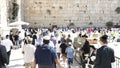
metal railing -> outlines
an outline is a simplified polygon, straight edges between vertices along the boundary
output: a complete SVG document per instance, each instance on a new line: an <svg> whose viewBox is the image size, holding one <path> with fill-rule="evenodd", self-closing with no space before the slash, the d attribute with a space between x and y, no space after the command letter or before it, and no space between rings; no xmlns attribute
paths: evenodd
<svg viewBox="0 0 120 68"><path fill-rule="evenodd" d="M115 62L113 68L120 68L120 57L115 57Z"/></svg>

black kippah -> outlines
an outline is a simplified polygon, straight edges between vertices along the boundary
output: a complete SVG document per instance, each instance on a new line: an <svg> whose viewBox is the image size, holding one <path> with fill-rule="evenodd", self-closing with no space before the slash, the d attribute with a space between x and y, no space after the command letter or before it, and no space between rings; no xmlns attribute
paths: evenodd
<svg viewBox="0 0 120 68"><path fill-rule="evenodd" d="M103 35L101 38L104 40L107 40L108 38L108 36L107 35Z"/></svg>

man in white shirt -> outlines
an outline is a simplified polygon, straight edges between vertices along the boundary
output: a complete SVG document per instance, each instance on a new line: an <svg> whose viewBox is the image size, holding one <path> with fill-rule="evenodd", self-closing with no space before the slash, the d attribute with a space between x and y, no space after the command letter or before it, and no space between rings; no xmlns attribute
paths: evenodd
<svg viewBox="0 0 120 68"><path fill-rule="evenodd" d="M8 59L10 59L11 49L12 47L13 49L13 44L11 40L9 39L9 35L6 35L6 39L2 40L1 43L1 44L5 46L7 51ZM9 62L8 63L9 65Z"/></svg>
<svg viewBox="0 0 120 68"><path fill-rule="evenodd" d="M28 67L33 68L34 62L34 57L35 49L36 49L34 45L32 45L32 38L29 38L28 40L28 44L24 45L23 48L22 52L24 55L25 68L30 68Z"/></svg>
<svg viewBox="0 0 120 68"><path fill-rule="evenodd" d="M43 43L43 38L42 34L39 34L39 38L35 40L35 45L38 46L42 45Z"/></svg>

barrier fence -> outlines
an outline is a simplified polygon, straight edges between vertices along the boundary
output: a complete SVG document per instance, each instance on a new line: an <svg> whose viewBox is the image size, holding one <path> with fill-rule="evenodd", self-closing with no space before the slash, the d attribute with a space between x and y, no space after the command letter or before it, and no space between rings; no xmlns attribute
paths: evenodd
<svg viewBox="0 0 120 68"><path fill-rule="evenodd" d="M114 65L116 65L112 67L114 68L120 68L120 58L119 57L115 57L115 61Z"/></svg>

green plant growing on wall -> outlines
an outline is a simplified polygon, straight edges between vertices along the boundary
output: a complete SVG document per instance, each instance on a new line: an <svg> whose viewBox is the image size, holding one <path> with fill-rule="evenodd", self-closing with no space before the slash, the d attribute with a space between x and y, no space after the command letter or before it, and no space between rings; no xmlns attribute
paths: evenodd
<svg viewBox="0 0 120 68"><path fill-rule="evenodd" d="M63 9L63 7L61 6L59 6L59 9Z"/></svg>
<svg viewBox="0 0 120 68"><path fill-rule="evenodd" d="M113 23L114 22L110 21L106 23L106 26L109 28L113 27Z"/></svg>
<svg viewBox="0 0 120 68"><path fill-rule="evenodd" d="M93 25L92 21L91 23L90 21L89 25Z"/></svg>
<svg viewBox="0 0 120 68"><path fill-rule="evenodd" d="M47 12L50 16L51 14L51 10L49 9L47 9Z"/></svg>
<svg viewBox="0 0 120 68"><path fill-rule="evenodd" d="M74 27L76 25L74 23L70 23L69 22L68 27Z"/></svg>
<svg viewBox="0 0 120 68"><path fill-rule="evenodd" d="M116 13L120 14L120 7L118 7L115 9Z"/></svg>

